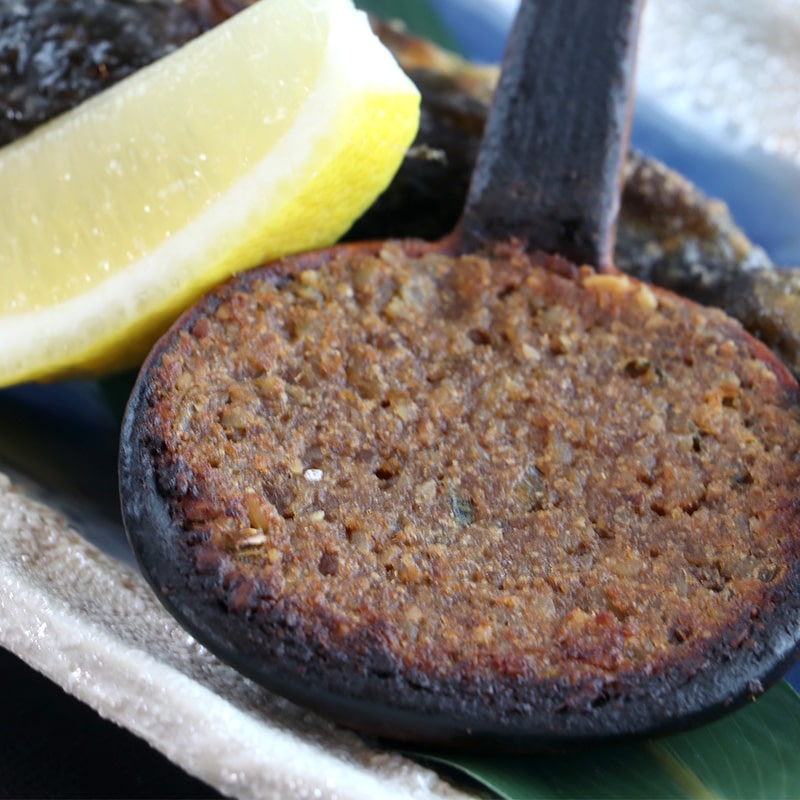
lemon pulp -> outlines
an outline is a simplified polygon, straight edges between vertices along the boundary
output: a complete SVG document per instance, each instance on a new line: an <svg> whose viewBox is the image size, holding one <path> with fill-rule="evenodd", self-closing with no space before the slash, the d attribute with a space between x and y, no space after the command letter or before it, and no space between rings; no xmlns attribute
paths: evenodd
<svg viewBox="0 0 800 800"><path fill-rule="evenodd" d="M0 151L0 385L72 374L98 374L134 364L175 316L210 286L229 274L281 255L326 245L336 240L388 184L415 134L418 122L419 94L369 28L367 18L347 0L262 0L170 55Z"/></svg>

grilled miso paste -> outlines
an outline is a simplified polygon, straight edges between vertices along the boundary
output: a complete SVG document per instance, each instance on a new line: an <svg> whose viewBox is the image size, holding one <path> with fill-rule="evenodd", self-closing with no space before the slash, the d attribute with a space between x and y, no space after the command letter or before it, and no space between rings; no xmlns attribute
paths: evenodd
<svg viewBox="0 0 800 800"><path fill-rule="evenodd" d="M454 258L431 253L415 257L390 244L379 254L357 250L286 278L260 274L222 292L173 339L150 376L147 426L161 485L197 571L218 574L221 600L232 615L247 615L267 627L304 619L297 632L335 650L360 637L403 670L438 676L490 673L603 684L625 674L657 671L722 637L734 648L747 641L756 612L797 556L800 429L796 386L784 369L719 311L700 307L624 276L599 274L549 257L529 257L511 248Z"/></svg>

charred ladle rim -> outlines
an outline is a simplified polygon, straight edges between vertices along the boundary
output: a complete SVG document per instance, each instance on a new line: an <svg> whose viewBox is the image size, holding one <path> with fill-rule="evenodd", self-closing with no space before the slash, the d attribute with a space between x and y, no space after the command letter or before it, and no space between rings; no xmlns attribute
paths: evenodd
<svg viewBox="0 0 800 800"><path fill-rule="evenodd" d="M379 661L350 674L337 655L321 657L312 644L286 637L280 642L239 614L232 614L217 601L218 577L195 573L186 540L173 520L157 480L145 417L154 388L147 380L138 382L124 423L121 453L121 481L126 526L137 557L159 597L184 627L216 654L259 683L354 728L389 739L456 748L513 751L569 746L595 741L677 731L714 718L750 700L779 678L797 655L800 611L800 570L796 569L751 624L746 648L724 636L660 674L621 674L603 695L583 708L567 682L541 682L525 699L524 713L498 702L491 708L481 706L481 697L499 698L500 685L477 681L461 696L455 681L431 679L409 690L409 674L399 676ZM267 279L280 284L283 275L325 265L328 251L283 261L239 277L229 288L234 295L248 295L254 284ZM182 318L179 330L192 330L197 321L214 310L219 297L215 294ZM754 346L754 353L772 366L780 380L794 386L792 378L763 347ZM379 253L380 245L366 244L336 249L345 257ZM548 714L554 698L579 705L564 714ZM157 366L165 349L157 347L144 369ZM412 244L407 253L419 255L431 252L431 248Z"/></svg>
<svg viewBox="0 0 800 800"><path fill-rule="evenodd" d="M800 587L792 585L755 637L753 649L737 649L722 641L703 654L723 665L719 670L698 670L698 663L685 663L685 674L675 671L643 678L623 697L608 697L602 714L571 713L547 717L537 713L536 696L522 715L516 708L489 715L481 708L481 693L494 687L476 684L470 697L454 695L452 686L434 681L410 696L389 670L350 675L346 664L320 661L301 641L286 641L280 653L244 616L230 615L214 596L215 580L195 573L180 550L178 529L160 492L140 424L148 402L148 372L159 360L165 347L163 339L146 361L124 417L120 455L120 480L124 522L137 559L159 598L180 623L215 654L264 686L362 731L387 738L450 747L514 750L552 747L684 729L741 704L777 679L796 655ZM620 172L627 139L636 29L641 2L581 0L566 5L560 0L537 3L523 0L508 49L497 97L462 222L451 238L437 244L408 241L403 247L411 256L430 251L455 254L509 238L524 240L531 249L561 252L573 261L612 271L609 257L618 207ZM238 278L233 286L246 292L251 282L267 275L276 278L325 264L335 253L380 253L381 243L346 246L290 258ZM552 134L540 151L530 133L530 117ZM203 302L179 319L174 330L190 328L206 308ZM528 86L529 70L540 78L560 60L553 82ZM589 75L598 81L588 98L579 90ZM570 688L553 680L551 691L566 696ZM540 54L543 64L531 68L526 56ZM573 73L574 59L583 59L583 72ZM586 131L585 150L573 144ZM548 184L555 189L543 192L529 187ZM775 362L765 349L763 359Z"/></svg>

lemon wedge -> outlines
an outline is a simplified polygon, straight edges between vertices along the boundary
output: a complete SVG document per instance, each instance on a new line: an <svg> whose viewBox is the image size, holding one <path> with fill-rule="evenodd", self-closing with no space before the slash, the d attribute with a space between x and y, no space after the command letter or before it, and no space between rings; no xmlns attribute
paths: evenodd
<svg viewBox="0 0 800 800"><path fill-rule="evenodd" d="M347 0L261 0L199 38L0 151L0 385L78 375L99 375L135 365L180 311L222 278L271 258L334 243L390 182L418 128L420 95L370 28L367 18Z"/></svg>

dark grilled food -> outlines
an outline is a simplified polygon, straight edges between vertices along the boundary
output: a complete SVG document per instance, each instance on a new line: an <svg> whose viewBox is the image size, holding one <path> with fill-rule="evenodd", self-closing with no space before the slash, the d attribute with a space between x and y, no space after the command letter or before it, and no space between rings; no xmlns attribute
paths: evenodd
<svg viewBox="0 0 800 800"><path fill-rule="evenodd" d="M763 268L744 272L731 278L724 286L718 302L761 339L781 355L792 368L796 376L800 374L800 271Z"/></svg>
<svg viewBox="0 0 800 800"><path fill-rule="evenodd" d="M125 421L121 473L126 524L146 572L165 603L199 638L263 683L371 733L417 741L542 744L676 729L733 707L760 692L794 656L800 600L800 417L797 383L773 356L728 317L622 275L604 274L501 244L489 253L452 257L422 244L387 243L379 251L363 246L276 263L225 285L187 314L154 351L141 375Z"/></svg>
<svg viewBox="0 0 800 800"><path fill-rule="evenodd" d="M32 2L17 0L0 0L0 146L15 140L52 118L187 42L235 11L243 4L219 0L140 0L36 0Z"/></svg>

